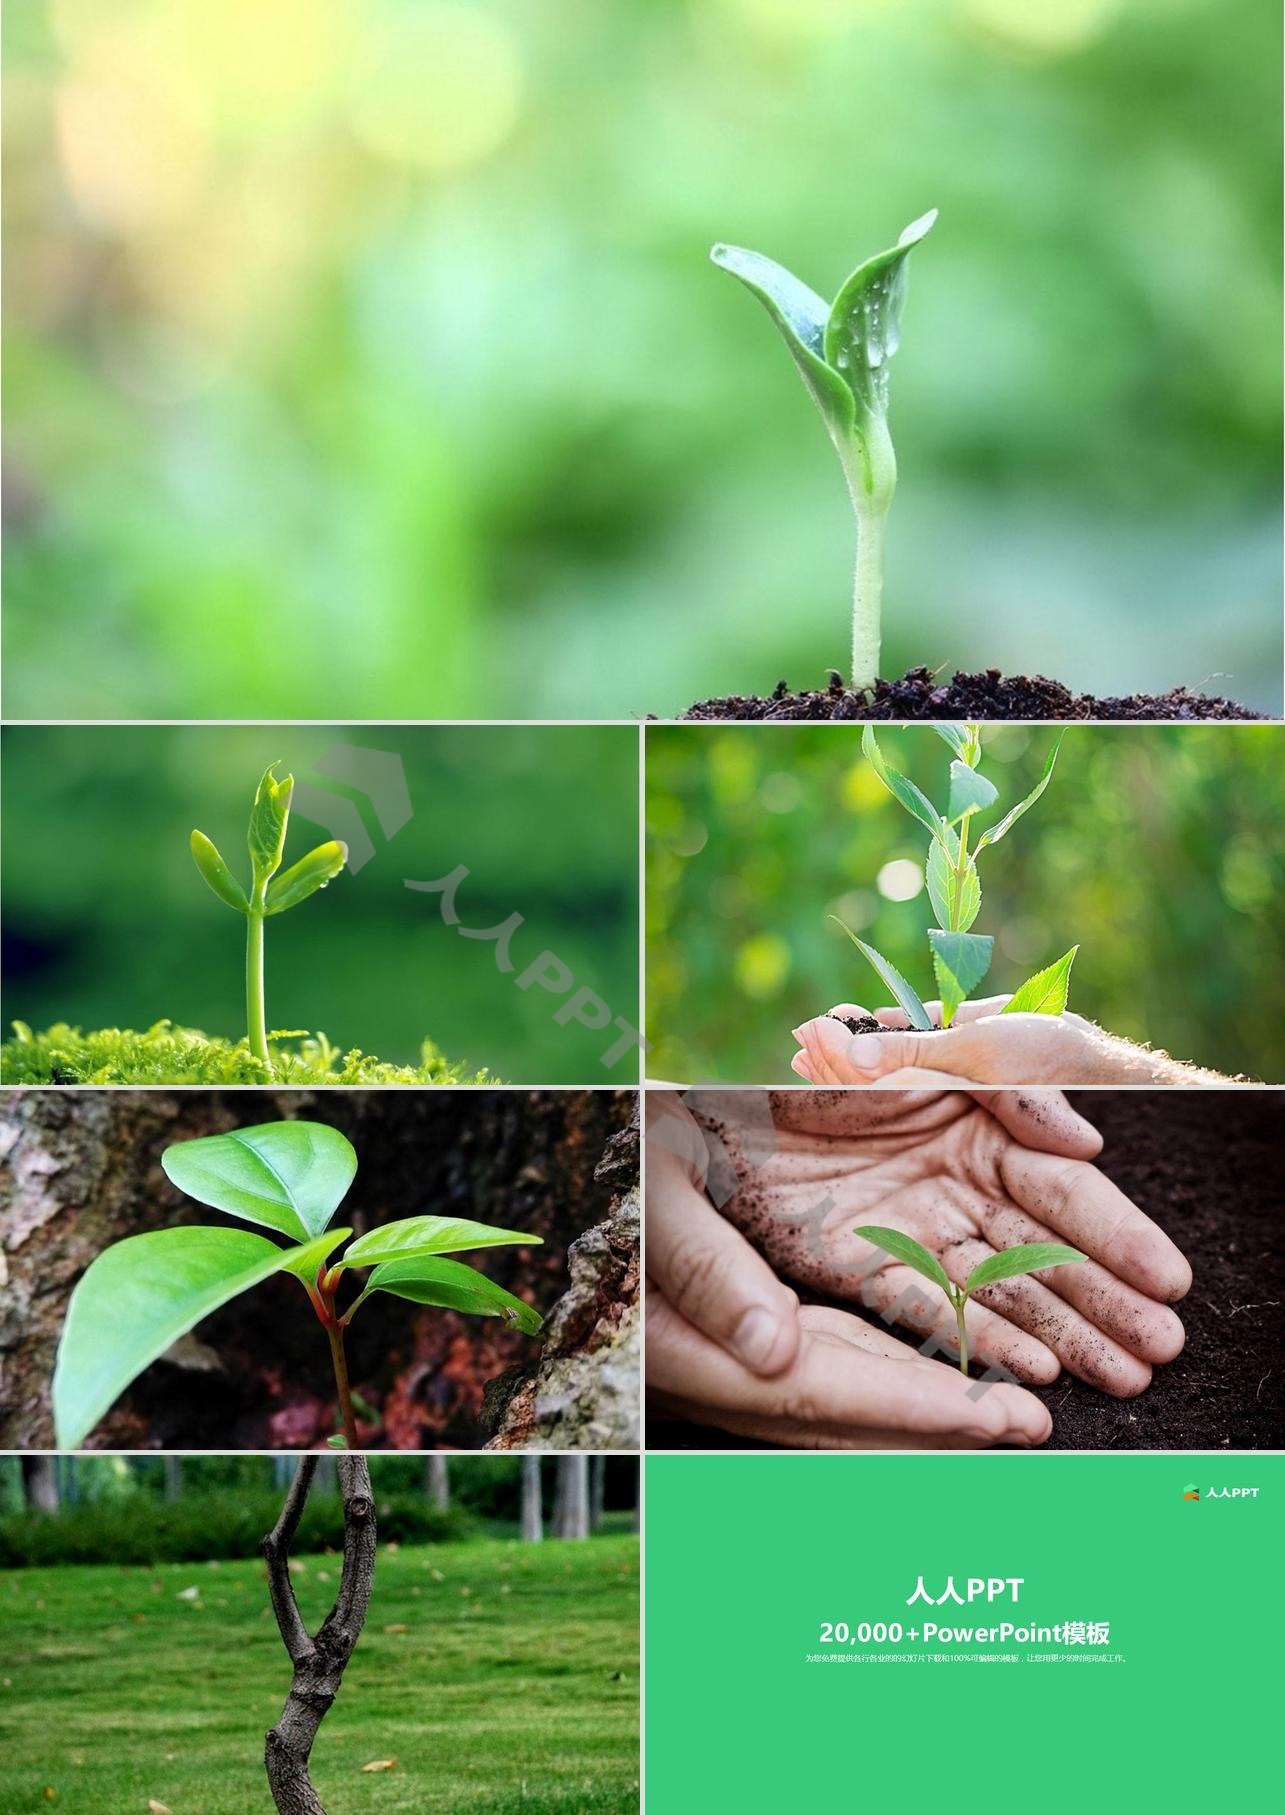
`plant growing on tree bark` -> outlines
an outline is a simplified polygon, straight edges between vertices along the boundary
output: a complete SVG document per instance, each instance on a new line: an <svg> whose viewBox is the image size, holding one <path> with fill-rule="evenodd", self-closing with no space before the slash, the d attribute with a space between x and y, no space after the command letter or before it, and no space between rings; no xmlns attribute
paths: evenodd
<svg viewBox="0 0 1285 1815"><path fill-rule="evenodd" d="M719 244L711 248L712 261L741 280L762 302L782 335L836 448L854 509L857 534L852 623L852 689L873 690L879 675L885 525L897 481L896 459L888 426L888 362L898 349L909 252L927 235L937 217L934 209L907 226L894 246L867 259L844 281L832 305L771 259L746 249Z"/></svg>
<svg viewBox="0 0 1285 1815"><path fill-rule="evenodd" d="M925 873L928 896L938 923L927 933L942 1007L943 1028L990 970L994 938L969 932L982 904L976 861L982 850L999 842L1043 793L1052 775L1063 733L1055 738L1038 784L994 825L972 838L973 821L998 802L998 789L978 771L981 757L980 726L944 723L932 727L952 750L947 809L940 812L917 786L884 760L872 727L863 729L862 749L882 784L931 835ZM1070 970L1079 947L1075 946L1050 966L1027 980L1000 1011L1061 1014L1066 1006ZM921 998L893 965L835 916L831 916L871 963L917 1030L929 1031L934 1024Z"/></svg>
<svg viewBox="0 0 1285 1815"><path fill-rule="evenodd" d="M417 1216L373 1228L331 1259L352 1228L326 1229L357 1172L357 1154L342 1133L326 1125L292 1120L177 1143L164 1150L161 1163L172 1182L199 1202L291 1239L289 1247L241 1229L184 1226L130 1237L108 1248L93 1261L71 1295L52 1385L57 1447L74 1450L130 1382L201 1319L262 1280L285 1271L298 1278L328 1338L343 1434L330 1440L335 1447L357 1447L356 1420L345 1355L345 1331L360 1308L378 1291L472 1315L501 1317L527 1334L538 1334L543 1320L533 1308L476 1270L445 1255L489 1246L540 1243L541 1237L452 1217ZM372 1269L358 1295L341 1312L338 1298L346 1271Z"/></svg>
<svg viewBox="0 0 1285 1815"><path fill-rule="evenodd" d="M858 1226L853 1232L942 1288L956 1315L960 1353L959 1364L962 1372L968 1374L969 1358L964 1310L970 1294L1001 1282L1048 1268L1082 1262L1088 1257L1066 1244L1044 1242L1018 1245L996 1253L974 1268L961 1287L954 1284L939 1261L917 1241L899 1231L880 1226Z"/></svg>
<svg viewBox="0 0 1285 1815"><path fill-rule="evenodd" d="M283 857L294 778L275 779L275 762L264 772L256 791L249 822L248 845L251 864L251 887L248 895L211 840L198 830L192 830L190 842L195 863L214 893L229 906L245 916L247 928L246 965L247 1037L250 1052L272 1073L266 1025L264 974L264 920L295 906L326 885L340 872L349 857L346 843L334 839L316 847L283 874L277 875Z"/></svg>
<svg viewBox="0 0 1285 1815"><path fill-rule="evenodd" d="M342 1572L335 1604L315 1635L310 1637L297 1606L289 1566L289 1553L314 1479L318 1457L302 1456L276 1525L262 1542L272 1608L294 1675L281 1716L265 1737L265 1768L278 1815L326 1815L309 1776L309 1758L320 1724L333 1704L366 1619L373 1582L377 1540L375 1508L367 1461L363 1455L344 1455L337 1460L344 1521Z"/></svg>

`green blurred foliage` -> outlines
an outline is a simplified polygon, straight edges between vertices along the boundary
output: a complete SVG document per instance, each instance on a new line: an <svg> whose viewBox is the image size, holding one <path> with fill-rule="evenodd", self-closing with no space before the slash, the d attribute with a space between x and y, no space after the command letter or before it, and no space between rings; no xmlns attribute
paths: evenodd
<svg viewBox="0 0 1285 1815"><path fill-rule="evenodd" d="M195 867L187 841L194 826L213 838L236 873L247 875L246 828L256 782L269 762L349 800L360 796L310 771L339 742L399 754L404 766L414 816L388 841L365 803L375 855L355 875L345 870L322 894L265 924L268 1028L323 1031L340 1050L356 1046L389 1062L418 1065L425 1038L449 1058L515 1083L629 1083L637 1077L635 1053L607 1070L598 1062L618 1032L555 1024L554 1013L570 999L515 980L546 948L633 1026L638 1026L638 732L628 727L294 727L10 727L4 737L5 1016L41 1028L55 1022L145 1029L161 1018L236 1040L244 1034L244 921L217 899ZM516 911L525 917L511 944L512 975L497 970L495 941L468 940L442 920L442 895L407 891L404 880L440 880L461 863L470 871L455 899L462 927L494 928ZM290 817L286 866L329 834L296 808Z"/></svg>
<svg viewBox="0 0 1285 1815"><path fill-rule="evenodd" d="M655 0L605 8L558 0L17 0L4 8L9 516L7 615L10 717L385 717L669 714L708 693L814 682L846 659L852 525L837 466L777 338L750 299L705 261L717 238L770 252L829 295L851 267L933 204L942 217L916 261L892 401L902 481L890 528L885 666L1000 663L1109 693L1228 677L1220 691L1280 711L1279 10L1256 0Z"/></svg>
<svg viewBox="0 0 1285 1815"><path fill-rule="evenodd" d="M1226 1072L1285 1081L1285 941L1279 907L1285 888L1285 778L1278 730L1271 727L1101 727L1069 729L1049 789L1001 843L978 857L983 906L973 931L995 936L995 956L981 993L1007 992L1078 942L1069 1007L1119 1034ZM876 975L826 915L837 914L893 962L926 999L935 995L926 930L934 922L921 876L928 836L882 788L850 728L782 725L769 728L651 727L647 734L647 980L649 1075L680 1082L793 1083L791 1027L843 1001L879 1007L890 1001ZM1055 733L1041 728L985 728L982 767L1001 791L987 825L1031 790ZM939 805L945 802L949 750L930 727L879 730L880 749Z"/></svg>

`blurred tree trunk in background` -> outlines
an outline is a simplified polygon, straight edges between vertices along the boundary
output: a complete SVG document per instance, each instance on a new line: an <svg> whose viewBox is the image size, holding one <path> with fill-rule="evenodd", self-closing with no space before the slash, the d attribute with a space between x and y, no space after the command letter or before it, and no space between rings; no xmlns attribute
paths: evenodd
<svg viewBox="0 0 1285 1815"><path fill-rule="evenodd" d="M570 1453L559 1457L557 1463L557 1486L554 1519L554 1530L556 1538L572 1540L585 1539L589 1534L588 1456Z"/></svg>
<svg viewBox="0 0 1285 1815"><path fill-rule="evenodd" d="M539 1455L527 1454L522 1459L522 1485L521 1518L523 1540L529 1542L541 1542L543 1537L541 1459Z"/></svg>
<svg viewBox="0 0 1285 1815"><path fill-rule="evenodd" d="M55 1514L59 1509L59 1496L54 1457L49 1456L22 1456L22 1476L24 1499L29 1510Z"/></svg>
<svg viewBox="0 0 1285 1815"><path fill-rule="evenodd" d="M182 1459L178 1454L168 1453L164 1456L165 1476L165 1499L167 1503L176 1503L181 1497L183 1490Z"/></svg>
<svg viewBox="0 0 1285 1815"><path fill-rule="evenodd" d="M432 1454L427 1458L425 1484L428 1497L432 1505L440 1511L445 1512L450 1508L450 1496L449 1466L447 1457L442 1454Z"/></svg>
<svg viewBox="0 0 1285 1815"><path fill-rule="evenodd" d="M605 1491L607 1462L605 1456L595 1455L589 1459L589 1527L592 1532L601 1530L605 1501Z"/></svg>

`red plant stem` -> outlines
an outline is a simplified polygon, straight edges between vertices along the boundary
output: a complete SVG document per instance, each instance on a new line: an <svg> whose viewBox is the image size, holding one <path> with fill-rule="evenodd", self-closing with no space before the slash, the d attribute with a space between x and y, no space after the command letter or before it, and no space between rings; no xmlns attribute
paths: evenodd
<svg viewBox="0 0 1285 1815"><path fill-rule="evenodd" d="M349 1450L356 1451L360 1447L357 1433L346 1360L343 1328L334 1317L332 1304L327 1327L345 1437Z"/></svg>

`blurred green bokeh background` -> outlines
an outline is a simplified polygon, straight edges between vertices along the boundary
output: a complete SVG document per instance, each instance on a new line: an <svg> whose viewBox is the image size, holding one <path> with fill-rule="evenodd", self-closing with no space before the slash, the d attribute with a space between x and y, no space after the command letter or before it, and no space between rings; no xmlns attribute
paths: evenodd
<svg viewBox="0 0 1285 1815"><path fill-rule="evenodd" d="M8 717L303 717L666 715L709 693L816 683L847 660L851 522L838 467L782 347L755 302L705 261L716 238L768 251L824 292L932 204L942 217L915 261L892 407L902 478L891 526L885 671L919 662L1038 671L1101 693L1206 681L1274 714L1280 711L1279 10L1258 0L642 0L614 7L545 0L14 0L4 8L7 298Z"/></svg>
<svg viewBox="0 0 1285 1815"><path fill-rule="evenodd" d="M1069 1006L1115 1032L1226 1072L1285 1082L1285 768L1275 727L1070 728L1047 791L1001 843L978 858L983 904L974 931L996 937L993 968L976 994L1007 992L1078 942ZM825 916L834 912L895 965L925 999L935 995L926 930L934 921L922 881L928 834L881 788L851 728L776 726L757 728L655 727L647 730L647 995L650 1076L684 1082L793 1083L791 1027L843 1000L876 1008L892 1001L868 963ZM1038 781L1054 731L996 727L984 731L983 771L1000 788L1000 802L978 825L993 823ZM950 752L931 727L879 731L880 750L940 805L944 803Z"/></svg>
<svg viewBox="0 0 1285 1815"><path fill-rule="evenodd" d="M247 877L246 826L258 775L276 757L295 777L356 801L360 794L309 771L340 742L398 754L403 762L414 816L387 842L367 801L363 814L376 854L355 875L345 870L324 893L266 923L268 1028L323 1030L339 1048L357 1046L389 1062L415 1063L422 1039L511 1083L629 1084L639 1076L636 1051L607 1070L598 1062L617 1034L552 1020L569 996L516 986L516 975L548 948L631 1025L638 1026L638 733L627 727L10 728L4 735L5 1019L144 1028L163 1017L235 1040L244 1034L244 927L197 873L187 842L194 825L211 837L242 881ZM497 970L495 942L467 940L441 920L441 896L409 891L403 881L441 879L460 863L469 868L455 901L462 926L487 929L521 912L511 949L515 975ZM286 867L330 833L295 810L290 818Z"/></svg>

